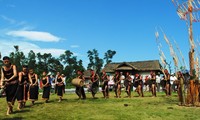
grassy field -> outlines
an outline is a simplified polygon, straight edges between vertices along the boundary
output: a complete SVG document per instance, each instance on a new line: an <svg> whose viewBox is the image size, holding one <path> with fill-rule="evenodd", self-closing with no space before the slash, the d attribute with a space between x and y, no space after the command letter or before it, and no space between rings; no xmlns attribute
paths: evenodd
<svg viewBox="0 0 200 120"><path fill-rule="evenodd" d="M133 97L131 98L125 98L126 95L123 91L122 98L114 98L114 94L112 91L110 94L110 98L106 99L102 98L102 93L97 94L98 99L92 99L91 93L87 93L87 100L78 100L76 95L74 94L67 93L64 95L64 99L61 103L57 102L59 100L55 94L52 94L49 103L44 103L41 99L41 95L39 96L40 98L34 106L30 106L30 102L27 102L27 107L20 111L16 110L17 104L16 102L14 108L14 113L6 117L6 105L5 98L0 98L0 119L3 120L132 120L190 120L200 120L200 108L196 107L186 107L178 106L177 96L175 92L171 97L165 97L165 93L158 93L158 97L151 97L151 94L147 92L145 93L145 97L142 98L137 96L136 92L132 93Z"/></svg>

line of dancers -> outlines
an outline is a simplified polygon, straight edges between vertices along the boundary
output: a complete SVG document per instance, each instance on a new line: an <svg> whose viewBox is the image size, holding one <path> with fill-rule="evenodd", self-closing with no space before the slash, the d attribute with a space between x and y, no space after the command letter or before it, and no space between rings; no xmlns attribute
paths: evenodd
<svg viewBox="0 0 200 120"><path fill-rule="evenodd" d="M16 99L18 103L17 109L20 110L26 106L26 101L28 100L32 101L31 102L33 106L35 103L38 99L38 93L39 95L38 88L39 90L38 83L38 79L39 79L38 75L34 72L33 68L27 68L29 67L24 65L21 70L23 71L17 72L17 68L15 65L11 64L10 59L10 58L6 56L4 57L3 58L3 62L4 66L2 66L1 71L1 79L0 86L6 94L7 108L7 115L11 114L13 111L13 106ZM105 98L109 98L109 81L112 79L114 82L114 86L113 86L116 99L121 97L121 92L122 86L121 81L124 80L125 92L127 93L127 97L131 98L131 88L135 87L137 92L140 97L144 97L143 88L144 85L141 74L135 74L134 78L133 78L128 71L124 76L122 72L116 71L113 77L111 78L111 76L104 71L102 71L102 73L101 78L94 70L90 70L91 73L90 78L90 83L88 87L90 89L88 89L91 93L93 98L97 98L95 96L99 89L99 80L101 80L102 84L102 89L103 97ZM45 103L48 103L50 97L51 87L50 78L48 74L44 71L41 78L43 92L42 97L44 99ZM57 74L55 78L55 85L56 83L55 91L59 99L60 100L57 102L61 102L65 91L65 79L58 71ZM151 87L150 88L153 97L156 97L156 76L155 72L151 72L150 74L149 81L151 81L147 84ZM170 82L170 75L166 69L164 72L164 84L167 97L171 95ZM83 99L84 100L86 99L86 95L83 86L76 86L76 88L75 92L77 95L79 99ZM77 78L81 79L85 82L85 78L83 72L84 71L79 70L77 72Z"/></svg>
<svg viewBox="0 0 200 120"><path fill-rule="evenodd" d="M17 109L20 110L26 106L26 101L28 100L32 101L31 102L33 106L38 99L39 92L38 91L39 87L38 86L38 76L31 67L29 70L27 65L22 66L22 71L18 72L17 73L17 69L16 65L11 64L10 59L10 58L6 56L4 57L3 58L3 62L4 66L2 66L1 71L1 77L0 86L2 94L5 93L6 97L7 105L7 110L6 114L8 115L12 113L13 113L13 106L16 100L17 100L18 104ZM43 72L41 77L42 85L43 92L42 97L47 104L48 102L50 97L50 93L51 87L49 77L47 74L47 72ZM64 92L64 80L60 73L57 73L56 78L56 94L58 95L59 99L58 103L59 102L61 102Z"/></svg>

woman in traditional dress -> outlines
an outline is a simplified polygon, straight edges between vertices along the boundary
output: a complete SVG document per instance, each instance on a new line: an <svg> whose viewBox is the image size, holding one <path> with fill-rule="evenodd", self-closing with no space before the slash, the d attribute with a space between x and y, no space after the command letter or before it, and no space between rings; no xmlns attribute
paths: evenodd
<svg viewBox="0 0 200 120"><path fill-rule="evenodd" d="M50 91L51 87L49 82L49 78L46 72L44 71L42 75L42 80L41 78L42 81L43 93L42 97L45 101L45 103L48 103L50 96Z"/></svg>
<svg viewBox="0 0 200 120"><path fill-rule="evenodd" d="M55 82L56 80L56 91L58 98L59 96L59 101L57 102L61 102L62 100L62 99L64 92L63 85L64 87L64 80L61 74L59 74L61 73L57 74L56 78Z"/></svg>
<svg viewBox="0 0 200 120"><path fill-rule="evenodd" d="M29 72L30 88L29 91L29 100L31 100L33 106L36 100L37 102L38 98L38 93L39 95L38 88L39 90L38 83L38 75L35 73L34 73L33 69L30 69Z"/></svg>
<svg viewBox="0 0 200 120"><path fill-rule="evenodd" d="M22 65L22 70L23 71L19 72L19 85L17 93L18 109L19 110L24 107L25 107L26 102L28 99L28 93L29 83L28 70L28 66L24 65L23 67Z"/></svg>
<svg viewBox="0 0 200 120"><path fill-rule="evenodd" d="M6 56L4 57L3 58L3 63L4 65L1 70L1 80L0 84L1 88L5 90L6 95L7 107L7 115L8 115L13 112L13 106L15 101L17 88L18 88L18 84L17 71L16 66L11 64L10 62L10 58Z"/></svg>

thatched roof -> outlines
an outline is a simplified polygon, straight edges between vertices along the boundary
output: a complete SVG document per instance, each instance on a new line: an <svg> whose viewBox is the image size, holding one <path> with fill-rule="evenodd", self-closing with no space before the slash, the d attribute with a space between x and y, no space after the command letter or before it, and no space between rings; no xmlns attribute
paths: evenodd
<svg viewBox="0 0 200 120"><path fill-rule="evenodd" d="M159 62L159 60L151 60L147 61L143 61L129 62L124 62L114 63L110 63L106 65L105 64L104 70L107 72L114 72L116 70L129 70L144 71L150 71L152 70L161 71L161 66Z"/></svg>

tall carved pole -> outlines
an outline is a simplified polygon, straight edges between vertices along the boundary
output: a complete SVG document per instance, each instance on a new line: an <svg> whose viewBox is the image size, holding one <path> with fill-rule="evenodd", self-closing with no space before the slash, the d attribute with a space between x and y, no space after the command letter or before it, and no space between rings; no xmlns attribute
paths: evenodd
<svg viewBox="0 0 200 120"><path fill-rule="evenodd" d="M178 6L177 13L179 17L183 20L190 20L188 21L189 23L188 30L189 34L189 38L190 46L189 57L190 73L190 77L189 84L185 84L188 86L186 87L185 88L185 92L187 92L186 100L186 104L196 105L199 104L199 82L196 75L195 74L195 63L197 66L196 66L198 69L198 66L195 62L194 56L195 52L195 46L193 38L193 22L200 22L200 18L198 16L198 11L200 11L200 1L198 0L186 0L188 1L181 4L178 3L178 1L174 2L174 0L172 0L174 4L175 3L176 3L175 6L177 5ZM197 69L196 73L198 71Z"/></svg>
<svg viewBox="0 0 200 120"><path fill-rule="evenodd" d="M192 14L193 10L192 3L193 0L188 0L188 8L189 16L190 20L189 18L190 23L189 28L189 40L191 44L192 42L191 47L189 53L190 68L190 75L193 76L194 68L194 47L195 49L193 37L192 25L193 19Z"/></svg>

